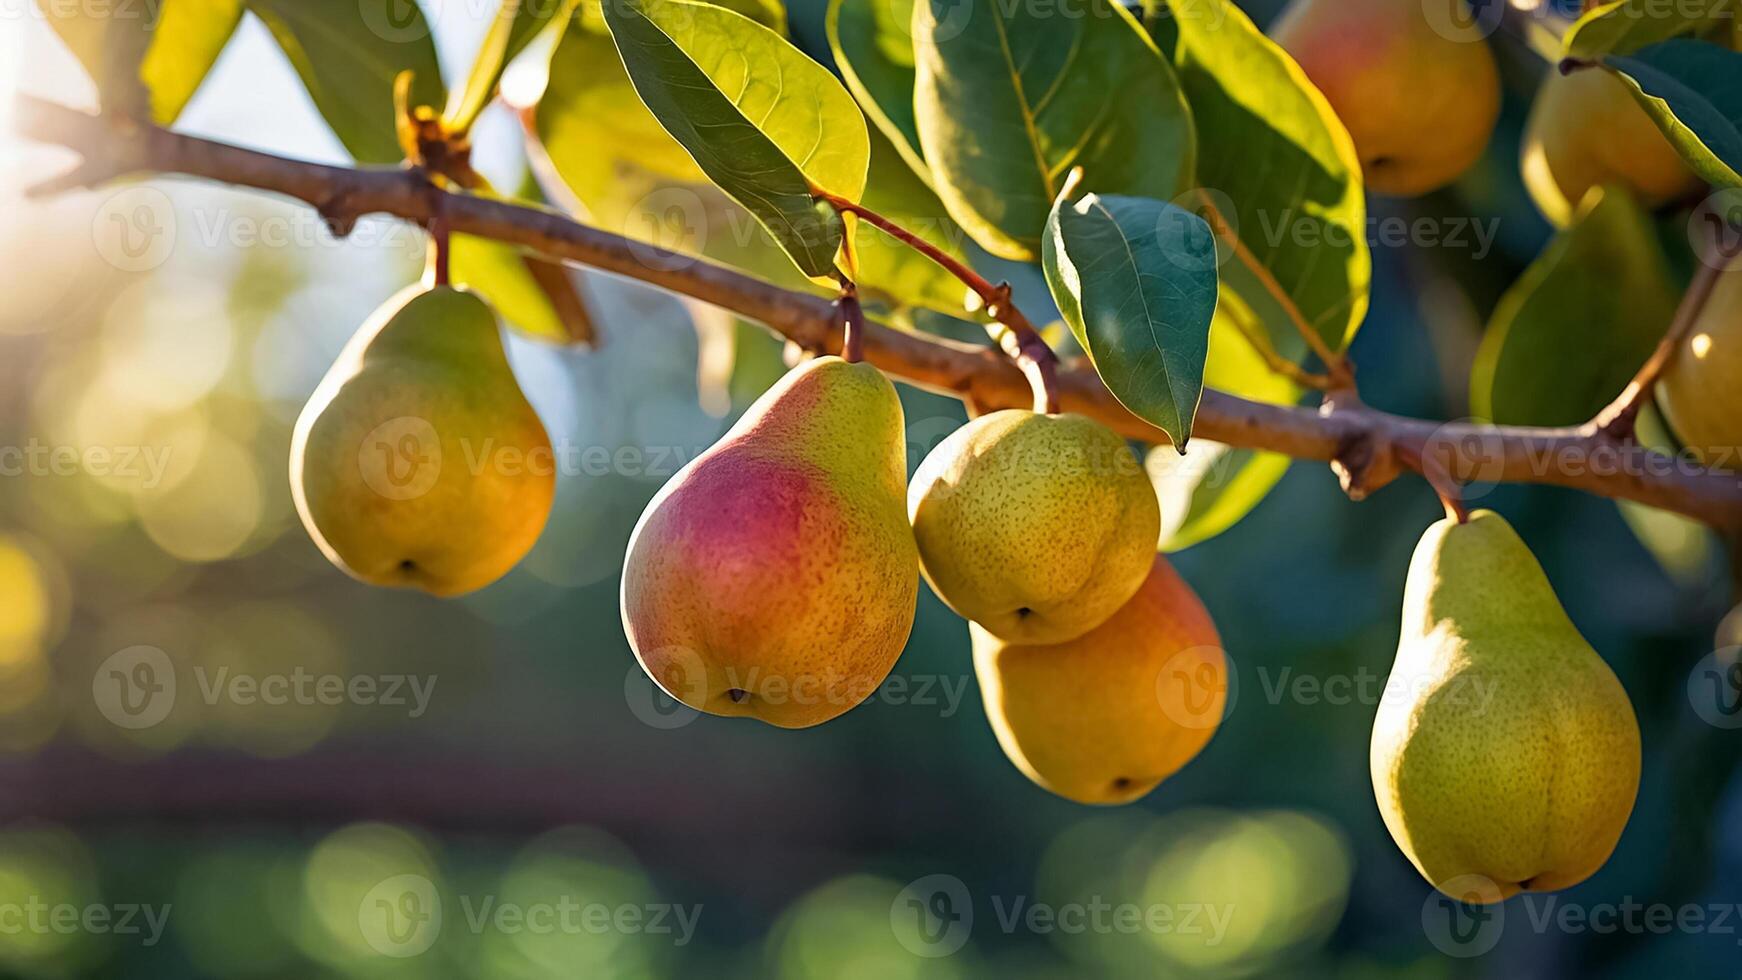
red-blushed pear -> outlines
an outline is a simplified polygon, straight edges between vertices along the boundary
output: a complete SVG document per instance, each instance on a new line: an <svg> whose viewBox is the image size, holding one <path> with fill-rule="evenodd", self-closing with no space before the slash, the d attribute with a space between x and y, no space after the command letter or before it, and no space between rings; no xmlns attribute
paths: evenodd
<svg viewBox="0 0 1742 980"><path fill-rule="evenodd" d="M975 667L987 716L1006 755L1031 781L1056 794L1084 804L1125 804L1142 797L1192 759L1211 739L1223 716L1227 692L1227 664L1215 626L1196 594L1161 555L1154 555L1149 575L1134 596L1100 626L1070 641L1052 645L1012 644L971 623Z"/></svg>
<svg viewBox="0 0 1742 980"><path fill-rule="evenodd" d="M622 581L622 615L627 635L644 670L673 698L708 713L752 717L780 727L803 728L835 718L872 694L889 674L909 636L916 609L918 569L914 539L905 514L906 458L903 413L893 385L873 366L828 356L798 365L761 397L719 442L676 473L647 506L630 539Z"/></svg>
<svg viewBox="0 0 1742 980"><path fill-rule="evenodd" d="M1295 0L1272 25L1269 35L1291 55L1322 94L1350 133L1369 189L1382 194L1413 197L1439 188L1458 178L1480 158L1495 128L1500 108L1500 81L1494 58L1481 36L1465 0Z"/></svg>
<svg viewBox="0 0 1742 980"><path fill-rule="evenodd" d="M1554 891L1578 884L1605 863L1625 827L1638 790L1641 767L1640 732L1628 697L1615 675L1569 620L1536 559L1508 523L1493 511L1475 511L1465 524L1449 518L1429 527L1413 555L1405 589L1399 647L1371 732L1370 770L1378 808L1397 845L1429 883L1454 898L1473 903L1495 903L1521 891Z"/></svg>
<svg viewBox="0 0 1742 980"><path fill-rule="evenodd" d="M443 597L483 588L508 572L533 547L547 520L554 495L555 463L547 433L512 374L495 314L477 294L461 288L416 285L390 298L355 334L305 406L294 428L290 458L291 490L296 509L313 540L334 564L362 581L385 586L414 587Z"/></svg>
<svg viewBox="0 0 1742 980"><path fill-rule="evenodd" d="M1135 593L1149 572L1161 521L1158 500L1144 469L1121 437L1100 423L1077 414L1045 414L1011 408L982 415L959 428L931 451L916 472L907 500L924 574L940 598L959 614L1003 639L1025 643L1059 643L1081 635L1106 620Z"/></svg>

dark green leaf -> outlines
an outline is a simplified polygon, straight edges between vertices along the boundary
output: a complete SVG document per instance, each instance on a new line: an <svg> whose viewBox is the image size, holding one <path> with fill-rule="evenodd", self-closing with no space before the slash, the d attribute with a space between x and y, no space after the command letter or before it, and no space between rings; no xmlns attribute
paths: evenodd
<svg viewBox="0 0 1742 980"><path fill-rule="evenodd" d="M401 0L247 0L248 8L262 18L295 69L320 113L350 154L361 163L397 163L403 155L396 136L393 97L394 79L404 70L414 71L412 104L440 107L445 101L445 91L429 26L418 6Z"/></svg>
<svg viewBox="0 0 1742 980"><path fill-rule="evenodd" d="M1194 155L1191 116L1170 67L1125 9L1109 0L1087 0L1068 17L1057 8L988 0L920 0L914 5L915 109L921 148L941 199L972 238L995 255L1022 260L1035 259L1053 202L1072 167L1085 169L1085 189L1169 200L1190 182Z"/></svg>
<svg viewBox="0 0 1742 980"><path fill-rule="evenodd" d="M1287 456L1238 448L1196 437L1182 455L1169 447L1158 447L1149 454L1147 466L1162 509L1161 549L1172 552L1208 539L1232 527L1265 498L1291 464ZM1274 372L1244 335L1263 327L1238 294L1223 288L1210 331L1204 381L1207 387L1257 401L1290 405L1299 401L1303 391L1287 378Z"/></svg>
<svg viewBox="0 0 1742 980"><path fill-rule="evenodd" d="M130 4L91 5L38 0L49 23L95 81L104 109L165 125L172 123L200 85L235 30L242 14L242 0L143 0Z"/></svg>
<svg viewBox="0 0 1742 980"><path fill-rule="evenodd" d="M1333 350L1346 347L1367 312L1372 261L1365 237L1365 209L1358 159L1346 131L1327 103L1290 57L1261 34L1241 10L1225 0L1196 0L1192 15L1173 18L1179 34L1174 59L1198 129L1198 195L1176 202L1196 211L1209 199L1232 226L1253 262L1269 272ZM1257 312L1279 351L1301 350L1296 327L1241 258L1229 256L1223 266L1224 286L1237 292Z"/></svg>
<svg viewBox="0 0 1742 980"><path fill-rule="evenodd" d="M920 144L913 98L915 75L913 46L911 37L913 0L831 0L825 25L832 51L843 78L865 112L880 129L912 170L929 184L930 172L919 149Z"/></svg>
<svg viewBox="0 0 1742 980"><path fill-rule="evenodd" d="M1588 196L1585 208L1501 298L1482 342L1471 376L1471 411L1496 423L1551 426L1582 424L1620 393L1655 347L1673 316L1678 297L1664 256L1644 210L1624 188L1608 188Z"/></svg>
<svg viewBox="0 0 1742 980"><path fill-rule="evenodd" d="M844 233L840 218L831 206L813 200L812 185L856 202L864 186L869 155L868 137L862 115L838 80L773 31L740 14L714 6L678 0L608 0L603 12L629 76L643 102L720 188L758 217L804 273L817 278L830 273Z"/></svg>
<svg viewBox="0 0 1742 980"><path fill-rule="evenodd" d="M1630 57L1609 56L1602 63L1618 75L1691 168L1707 182L1724 187L1742 187L1742 54L1702 41L1677 38L1642 49Z"/></svg>
<svg viewBox="0 0 1742 980"><path fill-rule="evenodd" d="M1049 285L1063 316L1109 389L1129 411L1164 430L1177 448L1186 445L1202 390L1209 332L1217 301L1216 244L1208 225L1194 214L1164 202L1143 198L1090 194L1070 203L1061 199L1052 212L1043 242L1044 264Z"/></svg>

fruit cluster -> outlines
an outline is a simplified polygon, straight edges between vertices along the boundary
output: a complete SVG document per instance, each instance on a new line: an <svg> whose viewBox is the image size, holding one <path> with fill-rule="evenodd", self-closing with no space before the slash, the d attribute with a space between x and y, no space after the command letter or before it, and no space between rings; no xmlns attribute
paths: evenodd
<svg viewBox="0 0 1742 980"><path fill-rule="evenodd" d="M1101 424L1080 416L1004 409L973 419L936 446L907 485L903 411L893 385L873 366L826 355L800 364L763 395L719 442L673 477L647 506L631 537L622 578L622 622L643 669L672 697L699 710L798 729L833 719L871 696L891 672L912 630L920 572L944 602L971 622L973 658L988 718L1005 753L1036 784L1079 803L1116 804L1140 799L1207 745L1226 711L1228 661L1204 604L1157 551L1159 501L1129 446ZM1378 805L1398 844L1431 882L1483 900L1579 882L1607 860L1631 809L1641 769L1638 731L1625 691L1565 616L1537 562L1502 518L1484 511L1435 525L1422 540L1409 575L1402 636L1390 686L1375 723L1370 763ZM552 505L552 474L437 464L487 441L527 454L550 450L547 434L513 379L490 307L461 288L415 286L394 298L356 335L309 403L295 430L291 462L294 499L310 534L334 563L364 581L454 596L489 584L513 566L537 538Z"/></svg>

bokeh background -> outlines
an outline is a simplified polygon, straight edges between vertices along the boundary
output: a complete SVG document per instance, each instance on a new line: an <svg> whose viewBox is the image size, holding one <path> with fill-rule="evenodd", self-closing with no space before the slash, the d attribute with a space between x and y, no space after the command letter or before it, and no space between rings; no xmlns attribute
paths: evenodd
<svg viewBox="0 0 1742 980"><path fill-rule="evenodd" d="M1298 463L1248 519L1175 557L1221 626L1233 668L1232 710L1206 752L1142 803L1112 811L1072 805L1029 784L999 753L973 683L965 626L924 590L912 639L885 694L824 727L799 733L676 711L641 678L618 623L618 570L629 531L647 498L783 369L781 345L757 328L623 281L585 276L606 343L590 353L514 338L514 365L556 440L611 452L611 464L564 475L553 522L524 566L484 593L453 602L362 587L325 563L295 520L284 471L291 423L333 355L370 310L418 274L424 245L417 230L372 220L338 243L307 210L260 195L170 178L32 201L21 190L72 159L0 132L0 444L0 767L0 973L9 976L841 978L1737 976L1742 957L1742 739L1707 699L1732 585L1719 542L1674 519L1551 488L1498 488L1481 499L1510 518L1542 560L1572 617L1623 678L1642 723L1646 777L1615 858L1583 886L1480 922L1480 941L1451 937L1430 891L1392 844L1371 801L1367 733L1396 642L1402 583L1413 544L1440 506L1414 479L1352 505L1323 466ZM1511 52L1506 118L1485 162L1454 189L1411 203L1375 201L1375 216L1496 221L1492 248L1376 245L1374 308L1355 345L1366 400L1389 411L1447 419L1466 415L1467 371L1489 309L1548 236L1517 183L1516 135L1541 65ZM248 20L177 128L319 161L346 159L264 29ZM27 1L0 3L0 123L15 89L91 107L91 86ZM271 706L207 690L227 677L301 676L401 685L397 696ZM177 685L147 726L105 700L105 676L160 656ZM357 914L397 879L428 885L411 938L370 935ZM449 3L435 21L448 74L462 72L494 5ZM963 417L958 403L904 387L913 464ZM522 167L515 123L497 107L478 130L481 168L510 185ZM566 901L612 912L603 928L519 929L495 910L553 908ZM797 41L825 61L820 2L791 6ZM129 226L115 193L154 194L168 228ZM1622 916L1630 905L1701 910L1662 929ZM1163 927L1127 928L1104 906L1172 916ZM999 265L1050 316L1033 278ZM1034 906L1067 911L1054 925L1027 917ZM1247 5L1262 24L1278 4Z"/></svg>

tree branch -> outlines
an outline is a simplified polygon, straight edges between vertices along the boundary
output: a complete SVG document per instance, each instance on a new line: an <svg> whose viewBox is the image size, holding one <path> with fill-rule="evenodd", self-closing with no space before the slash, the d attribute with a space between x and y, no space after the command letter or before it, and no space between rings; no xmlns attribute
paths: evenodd
<svg viewBox="0 0 1742 980"><path fill-rule="evenodd" d="M1429 459L1459 482L1552 484L1660 507L1733 532L1742 529L1742 474L1703 469L1685 457L1673 459L1606 434L1594 423L1572 428L1520 428L1409 419L1369 409L1347 392L1337 392L1318 409L1255 402L1206 388L1193 433L1207 440L1331 463L1351 496L1357 499ZM304 162L82 112L21 95L15 125L27 137L72 148L86 157L74 173L32 190L36 193L86 186L124 175L154 172L185 174L287 195L316 207L336 234L344 234L364 214L381 213L424 224L434 216L429 182L416 170L336 167ZM828 298L787 290L739 272L593 228L546 209L453 192L441 197L441 210L453 231L492 239L669 289L755 319L807 349L839 351L841 320ZM865 359L903 380L950 394L983 408L1026 406L1033 397L1023 373L997 351L866 324ZM1124 409L1090 368L1077 366L1057 372L1061 408L1096 418L1130 438L1162 444L1168 437Z"/></svg>

